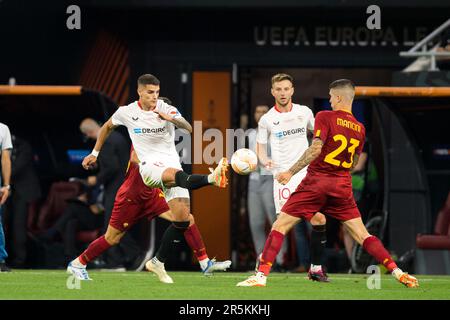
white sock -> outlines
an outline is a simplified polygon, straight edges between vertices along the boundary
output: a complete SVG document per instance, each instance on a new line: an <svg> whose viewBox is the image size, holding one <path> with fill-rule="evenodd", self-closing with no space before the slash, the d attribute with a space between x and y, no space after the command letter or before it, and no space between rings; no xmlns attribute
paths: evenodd
<svg viewBox="0 0 450 320"><path fill-rule="evenodd" d="M208 258L206 258L202 260L199 260L199 263L202 270L206 269L206 268L208 265L209 260L211 259Z"/></svg>
<svg viewBox="0 0 450 320"><path fill-rule="evenodd" d="M311 272L318 272L322 271L322 266L320 265L315 265L311 264L310 269Z"/></svg>
<svg viewBox="0 0 450 320"><path fill-rule="evenodd" d="M79 259L78 256L76 259L72 261L72 265L75 267L81 268L85 268L87 266L83 264L82 264Z"/></svg>
<svg viewBox="0 0 450 320"><path fill-rule="evenodd" d="M396 278L398 279L403 273L403 271L399 268L395 268L392 272L391 274Z"/></svg>
<svg viewBox="0 0 450 320"><path fill-rule="evenodd" d="M212 173L208 175L208 182L211 184L213 184L214 180L213 175Z"/></svg>

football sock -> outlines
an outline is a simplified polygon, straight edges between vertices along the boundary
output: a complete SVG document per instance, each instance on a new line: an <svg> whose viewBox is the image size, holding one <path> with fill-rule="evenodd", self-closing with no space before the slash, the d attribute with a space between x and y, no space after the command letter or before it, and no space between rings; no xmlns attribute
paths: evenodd
<svg viewBox="0 0 450 320"><path fill-rule="evenodd" d="M320 272L322 271L322 267L321 265L317 265L311 264L310 268L310 272Z"/></svg>
<svg viewBox="0 0 450 320"><path fill-rule="evenodd" d="M155 256L160 262L164 263L172 251L174 244L180 243L183 237L183 234L189 224L189 220L184 222L175 222L170 225L166 230L162 238L162 241L158 251Z"/></svg>
<svg viewBox="0 0 450 320"><path fill-rule="evenodd" d="M196 224L192 224L184 233L184 236L189 246L192 250L200 263L201 264L202 264L202 260L207 266L208 260L208 254L207 256L205 245L202 238L199 230ZM203 270L204 269L202 265L201 265Z"/></svg>
<svg viewBox="0 0 450 320"><path fill-rule="evenodd" d="M91 261L102 254L104 252L112 246L112 245L107 242L104 235L103 235L92 242L88 247L78 258L79 261L82 265L86 265L89 261Z"/></svg>
<svg viewBox="0 0 450 320"><path fill-rule="evenodd" d="M380 263L384 265L388 270L390 272L394 272L392 271L398 267L390 255L385 248L382 243L376 236L370 236L364 240L363 245L364 249L371 255Z"/></svg>
<svg viewBox="0 0 450 320"><path fill-rule="evenodd" d="M281 233L275 230L272 230L269 235L266 241L262 255L260 259L260 263L258 268L258 272L263 272L266 277L269 273L272 265L276 257L280 250L285 236Z"/></svg>
<svg viewBox="0 0 450 320"><path fill-rule="evenodd" d="M317 226L312 226L311 239L311 265L319 266L321 265L323 253L326 245L326 225L315 225Z"/></svg>
<svg viewBox="0 0 450 320"><path fill-rule="evenodd" d="M210 183L207 175L203 175L195 174L189 175L183 171L181 170L175 174L175 181L177 186L191 190L194 190L200 188L204 186L210 185Z"/></svg>

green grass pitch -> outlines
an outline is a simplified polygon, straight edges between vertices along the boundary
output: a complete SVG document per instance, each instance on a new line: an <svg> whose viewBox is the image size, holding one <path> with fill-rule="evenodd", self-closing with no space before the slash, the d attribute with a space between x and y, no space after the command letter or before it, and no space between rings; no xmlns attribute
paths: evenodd
<svg viewBox="0 0 450 320"><path fill-rule="evenodd" d="M155 275L147 272L107 272L91 271L90 276L95 280L81 282L80 288L76 289L77 284L70 281L64 270L15 270L10 273L0 273L0 299L121 299L180 300L210 299L227 300L249 300L256 299L260 300L335 299L393 299L397 300L412 299L450 299L450 276L441 276L417 275L421 287L414 289L407 288L399 284L391 275L383 275L381 279L381 288L371 290L367 289L367 275L330 274L331 283L320 283L309 281L305 274L279 273L272 273L268 279L267 287L255 287L247 288L235 286L237 282L244 280L251 273L220 272L211 277L205 277L199 272L168 272L174 280L175 284L166 284L160 283Z"/></svg>

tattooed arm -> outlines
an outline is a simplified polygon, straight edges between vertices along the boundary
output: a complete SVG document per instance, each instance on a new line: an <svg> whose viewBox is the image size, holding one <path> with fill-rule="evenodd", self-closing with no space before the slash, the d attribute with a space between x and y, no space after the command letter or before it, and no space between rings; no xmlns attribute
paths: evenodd
<svg viewBox="0 0 450 320"><path fill-rule="evenodd" d="M308 165L316 158L320 155L322 148L323 144L322 140L318 139L314 139L311 145L304 153L300 158L289 170L289 172L293 175L294 175Z"/></svg>
<svg viewBox="0 0 450 320"><path fill-rule="evenodd" d="M294 175L312 162L316 158L320 155L322 149L323 143L321 139L315 138L310 146L304 153L300 158L287 172L283 172L277 175L277 181L282 184L287 184L293 175Z"/></svg>
<svg viewBox="0 0 450 320"><path fill-rule="evenodd" d="M187 130L190 133L192 133L192 127L187 120L186 120L182 117L173 118L173 117L163 112L159 111L153 111L157 113L158 113L161 118L167 121L171 122L178 128Z"/></svg>
<svg viewBox="0 0 450 320"><path fill-rule="evenodd" d="M178 118L170 120L177 128L184 129L188 131L190 133L192 133L192 127L188 121L182 117L178 117Z"/></svg>

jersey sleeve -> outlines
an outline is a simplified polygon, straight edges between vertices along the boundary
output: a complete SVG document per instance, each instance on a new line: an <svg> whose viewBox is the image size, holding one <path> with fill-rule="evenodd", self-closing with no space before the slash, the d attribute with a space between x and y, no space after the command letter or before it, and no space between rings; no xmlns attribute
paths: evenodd
<svg viewBox="0 0 450 320"><path fill-rule="evenodd" d="M177 118L181 118L182 116L178 109L177 108L173 106L168 104L161 100L158 100L157 104L157 108L158 110L171 116L175 119Z"/></svg>
<svg viewBox="0 0 450 320"><path fill-rule="evenodd" d="M357 148L355 152L358 156L359 155L364 151L367 152L367 151L365 147L365 140L366 142L365 133L365 129L363 126L361 141L360 145Z"/></svg>
<svg viewBox="0 0 450 320"><path fill-rule="evenodd" d="M111 118L112 122L112 124L116 126L121 125L125 125L125 119L124 115L125 107L119 107L114 113Z"/></svg>
<svg viewBox="0 0 450 320"><path fill-rule="evenodd" d="M309 114L309 117L307 123L307 130L312 131L314 130L314 126L315 122L313 113L309 108L308 116Z"/></svg>
<svg viewBox="0 0 450 320"><path fill-rule="evenodd" d="M269 131L269 127L268 129L266 118L263 116L260 120L258 124L258 128L256 138L256 142L260 144L266 144L268 143Z"/></svg>
<svg viewBox="0 0 450 320"><path fill-rule="evenodd" d="M9 128L5 124L4 129L4 135L1 135L0 138L1 138L0 145L2 150L11 149L13 148L11 136Z"/></svg>
<svg viewBox="0 0 450 320"><path fill-rule="evenodd" d="M318 138L322 140L325 144L328 134L329 130L329 126L325 113L321 112L319 112L316 116L314 124L314 138Z"/></svg>

